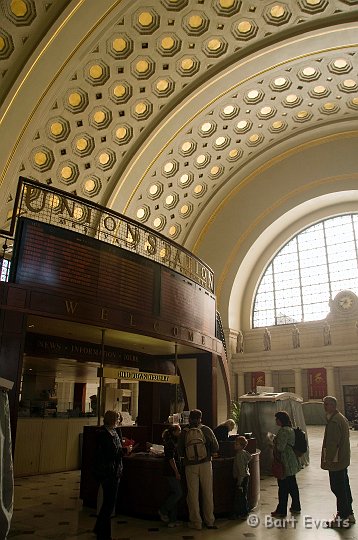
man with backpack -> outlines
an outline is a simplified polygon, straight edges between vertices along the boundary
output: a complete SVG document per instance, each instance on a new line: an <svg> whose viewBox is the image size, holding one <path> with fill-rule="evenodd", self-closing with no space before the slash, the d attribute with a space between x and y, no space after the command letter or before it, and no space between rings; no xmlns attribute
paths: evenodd
<svg viewBox="0 0 358 540"><path fill-rule="evenodd" d="M202 412L198 409L192 409L189 415L189 425L182 429L181 435L178 442L178 452L184 459L185 472L187 484L187 502L189 513L189 527L198 530L202 530L202 520L200 512L200 489L202 494L203 516L203 521L208 529L216 529L215 523L213 498L212 457L216 457L219 447L218 442L212 430L208 426L201 424L202 416Z"/></svg>

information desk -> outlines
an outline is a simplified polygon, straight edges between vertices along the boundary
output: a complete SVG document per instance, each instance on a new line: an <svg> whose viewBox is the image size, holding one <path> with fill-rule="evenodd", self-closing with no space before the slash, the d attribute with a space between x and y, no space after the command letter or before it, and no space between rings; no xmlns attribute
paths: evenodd
<svg viewBox="0 0 358 540"><path fill-rule="evenodd" d="M154 457L144 453L136 453L124 458L124 470L120 484L118 500L118 512L130 515L134 515L148 518L157 517L159 508L168 493L167 481L164 475L165 462L163 457ZM214 511L217 516L231 513L235 485L232 474L234 457L213 459L213 473ZM94 445L93 431L87 428L84 432L83 457L81 476L81 487L80 496L85 506L96 507L98 484L93 476L92 469ZM260 478L259 451L254 453L250 465L249 504L251 510L258 505L260 495ZM184 497L179 506L179 513L182 518L188 516ZM186 492L185 475L183 475L183 491ZM90 437L86 439L86 432L92 432ZM87 445L91 442L91 448Z"/></svg>

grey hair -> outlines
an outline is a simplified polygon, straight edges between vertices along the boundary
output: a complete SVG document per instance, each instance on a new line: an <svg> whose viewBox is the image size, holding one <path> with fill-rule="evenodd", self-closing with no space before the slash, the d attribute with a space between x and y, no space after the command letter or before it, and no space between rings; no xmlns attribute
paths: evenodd
<svg viewBox="0 0 358 540"><path fill-rule="evenodd" d="M233 419L229 419L224 422L224 424L229 428L231 429L229 430L233 430L234 429L236 424L234 420Z"/></svg>
<svg viewBox="0 0 358 540"><path fill-rule="evenodd" d="M333 396L325 396L323 399L323 403L329 403L334 406L337 407L337 399Z"/></svg>

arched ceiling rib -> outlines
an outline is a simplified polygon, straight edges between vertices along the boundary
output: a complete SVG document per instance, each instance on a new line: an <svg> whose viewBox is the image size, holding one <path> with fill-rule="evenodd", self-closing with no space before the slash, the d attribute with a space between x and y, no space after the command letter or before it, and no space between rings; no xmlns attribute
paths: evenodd
<svg viewBox="0 0 358 540"><path fill-rule="evenodd" d="M227 183L240 181L242 171L268 148L275 148L279 154L281 145L291 138L293 146L296 135L313 139L316 127L325 126L333 132L341 125L358 118L357 54L354 39L358 32L353 22L357 14L356 2L347 0L299 0L295 2L220 0L162 0L150 3L122 0L113 3L109 14L93 31L52 87L20 139L14 140L9 165L2 162L4 195L0 203L1 223L5 221L12 207L16 183L19 174L59 187L126 213L181 243L185 242L202 209L210 202L220 201L221 191ZM21 48L25 29L33 47L42 38L52 19L39 31L44 13L43 4L34 0L3 0L0 5L4 15L0 30L0 67L4 80L13 81L18 72L18 64L28 58ZM68 2L56 3L55 17L64 9L86 9L86 1ZM5 119L0 128L4 137L7 128ZM20 109L18 120L25 124ZM103 16L98 6L98 21ZM83 10L83 25L87 24Z"/></svg>

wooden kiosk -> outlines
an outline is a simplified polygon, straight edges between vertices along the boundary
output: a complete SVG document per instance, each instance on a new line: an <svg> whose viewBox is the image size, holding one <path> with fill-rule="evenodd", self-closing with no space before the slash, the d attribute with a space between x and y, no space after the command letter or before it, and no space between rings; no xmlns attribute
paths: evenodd
<svg viewBox="0 0 358 540"><path fill-rule="evenodd" d="M0 376L14 381L14 387L9 396L13 440L15 442L21 381L29 356L37 354L52 370L59 358L70 359L79 367L86 363L96 364L100 368L130 369L144 373L178 377L178 384L163 384L154 378L150 381L138 380L138 406L136 424L151 431L153 423L163 423L176 408L176 388L180 388L184 408L201 408L207 425L217 425L217 374L220 369L226 391L226 406L230 405L229 375L222 333L217 324L213 273L207 265L178 244L137 222L71 194L22 178L19 184L10 230L0 232L15 239L9 282L0 284ZM33 352L28 343L36 339L49 345L46 350ZM121 387L120 377L111 381ZM101 376L101 386L109 380ZM104 413L99 404L98 415Z"/></svg>

